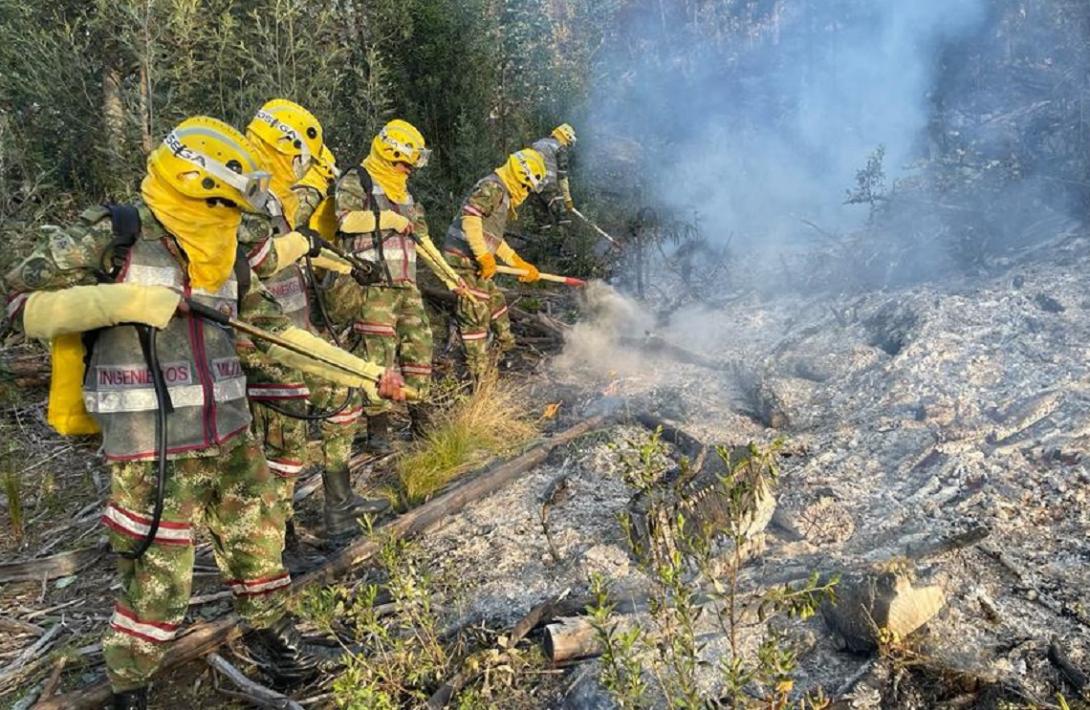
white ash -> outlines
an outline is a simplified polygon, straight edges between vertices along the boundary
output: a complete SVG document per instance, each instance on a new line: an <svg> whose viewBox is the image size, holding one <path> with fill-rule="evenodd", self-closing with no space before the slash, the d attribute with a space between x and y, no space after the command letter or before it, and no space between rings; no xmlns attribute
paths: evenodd
<svg viewBox="0 0 1090 710"><path fill-rule="evenodd" d="M619 347L619 334L636 335L649 321L606 293L604 316L575 328L571 342L550 372L558 386L594 392L605 388L631 411L649 410L668 416L705 441L738 443L787 436L792 450L806 453L782 461L781 496L804 502L828 494L854 531L831 529L804 539L774 538L746 578L755 584L797 570L846 568L903 554L906 546L984 523L992 532L984 544L924 562L926 572L944 580L949 604L918 636L930 656L988 677L1015 677L1024 688L1046 698L1054 693L1055 674L1043 654L1050 636L1058 636L1071 657L1090 665L1090 471L1087 466L1090 434L1090 242L1086 237L1067 239L994 277L954 281L849 297L741 299L724 312L683 311L656 332L667 341L715 359L739 364L732 373L710 370ZM549 594L584 582L589 570L611 572L622 589L638 589L648 581L620 556L627 548L616 519L633 492L624 485L615 452L602 437L567 448L567 459L543 467L455 517L424 544L464 579L479 615L513 620ZM818 624L816 646L802 656L799 687L835 690L860 667L861 659L839 653ZM539 522L540 495L561 472L571 476L575 495L549 512L549 521L564 564L553 567ZM876 672L856 688L854 704L869 707L882 674ZM619 426L607 435L622 450L641 430ZM763 407L781 407L785 430L766 429Z"/></svg>

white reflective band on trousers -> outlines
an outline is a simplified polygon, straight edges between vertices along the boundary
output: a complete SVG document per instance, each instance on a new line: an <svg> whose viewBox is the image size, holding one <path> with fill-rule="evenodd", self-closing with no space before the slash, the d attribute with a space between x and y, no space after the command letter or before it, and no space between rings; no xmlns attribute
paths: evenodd
<svg viewBox="0 0 1090 710"><path fill-rule="evenodd" d="M84 404L89 413L113 413L154 411L159 407L154 389L141 388L128 390L101 390L84 392ZM206 405L203 386L199 385L168 387L171 403L175 408L190 407L198 407ZM240 377L214 383L213 388L213 401L220 403L246 398L246 377Z"/></svg>

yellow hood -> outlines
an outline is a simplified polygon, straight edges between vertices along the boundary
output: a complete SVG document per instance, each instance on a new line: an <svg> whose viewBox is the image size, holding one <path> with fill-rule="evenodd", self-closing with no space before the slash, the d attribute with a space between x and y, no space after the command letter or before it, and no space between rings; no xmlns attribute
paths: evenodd
<svg viewBox="0 0 1090 710"><path fill-rule="evenodd" d="M398 204L406 204L409 195L407 185L409 175L399 170L391 163L378 156L373 150L363 161L362 165L384 192L387 198Z"/></svg>
<svg viewBox="0 0 1090 710"><path fill-rule="evenodd" d="M241 221L241 209L220 205L211 206L207 201L187 197L159 179L155 173L148 173L141 185L141 193L146 204L158 220L177 240L189 260L188 273L191 287L217 291L231 277L237 250L237 231Z"/></svg>
<svg viewBox="0 0 1090 710"><path fill-rule="evenodd" d="M273 194L281 203L284 215L289 225L294 225L299 202L291 189L298 180L295 174L294 157L278 151L267 143L252 130L247 130L247 137L252 143L258 159L271 176L270 183L270 189Z"/></svg>
<svg viewBox="0 0 1090 710"><path fill-rule="evenodd" d="M513 210L523 203L529 195L529 189L518 181L516 176L507 164L498 168L495 171L506 188L511 198L511 209Z"/></svg>

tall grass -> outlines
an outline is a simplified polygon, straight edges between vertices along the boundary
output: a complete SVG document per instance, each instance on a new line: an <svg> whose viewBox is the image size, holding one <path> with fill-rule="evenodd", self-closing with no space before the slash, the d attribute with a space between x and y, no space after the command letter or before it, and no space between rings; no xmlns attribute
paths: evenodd
<svg viewBox="0 0 1090 710"><path fill-rule="evenodd" d="M428 433L414 442L400 457L396 465L403 501L411 505L425 500L456 477L496 456L518 449L538 432L530 417L525 396L519 389L512 387L493 370L483 377L474 391L457 400L450 408L436 414Z"/></svg>

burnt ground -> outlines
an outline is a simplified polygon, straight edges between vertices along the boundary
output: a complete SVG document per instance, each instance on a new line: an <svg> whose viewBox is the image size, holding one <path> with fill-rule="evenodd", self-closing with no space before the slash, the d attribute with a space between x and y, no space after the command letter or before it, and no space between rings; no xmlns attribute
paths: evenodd
<svg viewBox="0 0 1090 710"><path fill-rule="evenodd" d="M937 695L887 692L894 664L877 664L852 690L856 706L930 707L941 701L963 706L994 706L990 682L1007 689L1011 699L1049 701L1058 689L1075 698L1046 656L1053 636L1078 667L1090 668L1090 523L1087 445L1090 440L1090 297L1089 238L1074 233L1012 261L998 274L849 297L787 297L735 301L728 310L679 310L664 327L607 291L590 292L590 315L570 332L566 351L542 368L542 391L567 395L569 409L591 411L605 406L666 416L705 441L736 444L785 436L796 455L783 461L777 510L764 553L742 576L753 586L803 577L811 570L851 569L904 555L919 546L981 526L990 532L982 543L919 562L918 575L945 588L948 604L912 641L914 657L927 659ZM424 542L438 564L456 570L472 591L470 609L484 617L516 618L533 604L568 587L581 588L592 570L609 576L623 595L647 584L629 557L619 523L633 491L624 485L620 462L624 449L648 436L640 427L618 425L556 455L541 469L458 515ZM801 668L796 688L822 687L832 693L869 665L866 657L843 653L820 619L799 625ZM630 337L645 331L727 365L723 370L688 365L630 348ZM562 562L553 562L540 523L540 501L553 479L568 476L575 494L549 511L549 522ZM586 692L552 699L556 705L585 705Z"/></svg>
<svg viewBox="0 0 1090 710"><path fill-rule="evenodd" d="M801 655L796 690L823 688L853 707L997 707L996 696L1049 703L1058 689L1074 697L1046 656L1053 637L1079 668L1090 669L1090 474L1087 445L1090 440L1090 237L1082 233L1064 235L986 275L859 295L756 298L741 293L727 308L686 307L662 324L604 288L591 289L586 308L561 354L541 361L528 357L532 401L563 401L558 428L598 411L656 413L710 443L768 442L784 436L793 455L783 460L777 511L762 554L744 569L743 583L753 589L820 571L846 569L903 555L917 545L978 526L989 529L984 542L918 562L919 576L946 589L947 605L910 641L915 657L928 659L926 672L844 651L819 617L789 627ZM504 629L551 594L584 590L591 571L609 576L620 596L639 593L648 583L629 555L618 521L633 493L623 477L623 454L648 435L644 428L622 421L555 452L544 465L444 522L421 541L424 557L440 576L459 580L444 607L451 623ZM58 439L42 423L43 390L29 389L4 411L3 427L11 448L3 466L20 474L25 529L21 540L12 535L10 503L0 513L2 560L19 560L99 544L97 513L109 479L94 457L94 444ZM0 586L0 663L9 664L41 637L39 631L63 624L44 649L0 686L5 704L34 695L58 661L43 652L72 649L61 687L79 686L98 675L97 636L109 614L113 566L104 555L76 573L48 581L13 582ZM590 661L548 676L528 704L539 707L606 707ZM224 704L206 667L192 663L157 686L158 699ZM229 601L207 555L198 564L192 619L226 612ZM688 365L665 353L631 346L650 329L662 340L700 354L723 367ZM559 560L553 558L541 525L541 497L560 475L570 479L571 495L551 506L549 523ZM315 522L321 493L303 502L303 522ZM715 673L701 678L710 694L718 690ZM712 639L704 652L711 659L723 649Z"/></svg>

